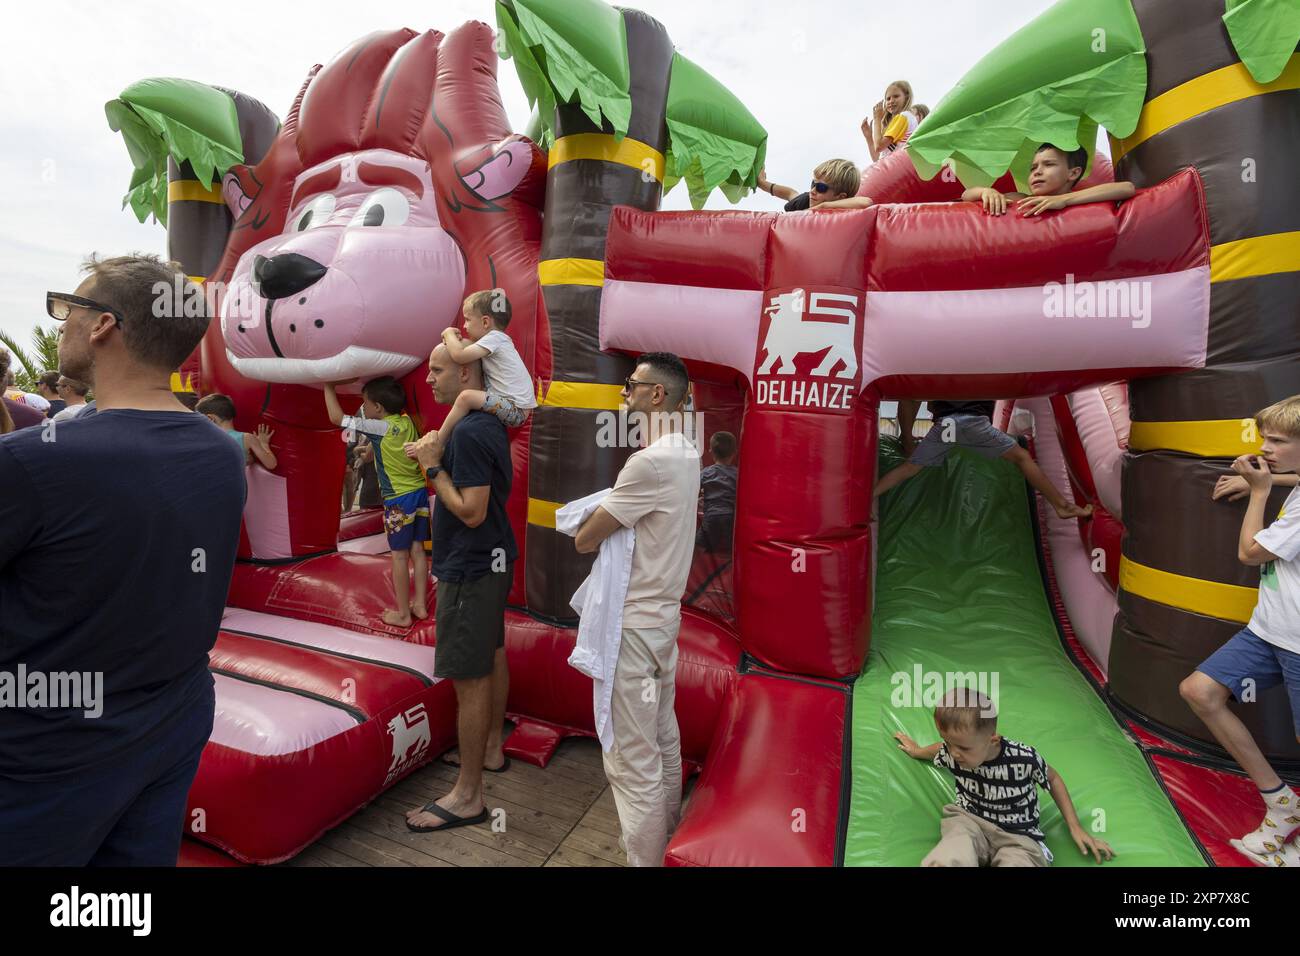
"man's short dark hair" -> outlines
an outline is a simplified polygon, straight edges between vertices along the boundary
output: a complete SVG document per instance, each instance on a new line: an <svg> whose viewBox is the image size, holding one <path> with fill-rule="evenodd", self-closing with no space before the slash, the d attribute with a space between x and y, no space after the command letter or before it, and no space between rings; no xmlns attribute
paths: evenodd
<svg viewBox="0 0 1300 956"><path fill-rule="evenodd" d="M495 288L472 293L468 298L468 303L474 314L491 318L496 329L505 330L511 321L512 311L510 302L503 288Z"/></svg>
<svg viewBox="0 0 1300 956"><path fill-rule="evenodd" d="M1047 149L1051 149L1061 153L1065 160L1067 169L1077 167L1086 172L1088 161L1088 152L1083 146L1069 152L1050 143L1044 143L1035 151L1035 155ZM1072 187L1082 180L1083 174L1082 172L1079 179L1072 183Z"/></svg>
<svg viewBox="0 0 1300 956"><path fill-rule="evenodd" d="M200 414L206 415L210 414L223 421L233 421L236 416L236 408L234 402L229 396L219 393L214 393L201 397L193 409Z"/></svg>
<svg viewBox="0 0 1300 956"><path fill-rule="evenodd" d="M127 352L139 363L161 370L175 370L192 353L207 330L210 318L202 290L185 276L177 264L165 262L155 255L136 254L105 259L92 254L81 266L93 282L87 292L88 297L115 309L123 316L122 329Z"/></svg>
<svg viewBox="0 0 1300 956"><path fill-rule="evenodd" d="M199 397L195 392L173 392L173 394L181 404L192 411L196 411Z"/></svg>
<svg viewBox="0 0 1300 956"><path fill-rule="evenodd" d="M9 373L12 360L12 355L6 348L0 348L0 387L5 384Z"/></svg>
<svg viewBox="0 0 1300 956"><path fill-rule="evenodd" d="M60 378L60 373L57 371L42 371L37 379L38 384L42 385L51 390L55 389Z"/></svg>
<svg viewBox="0 0 1300 956"><path fill-rule="evenodd" d="M669 352L653 352L640 355L637 360L637 365L648 365L656 375L659 384L664 386L666 394L666 405L670 411L676 409L687 393L690 383L688 370L679 356Z"/></svg>
<svg viewBox="0 0 1300 956"><path fill-rule="evenodd" d="M406 400L404 391L400 383L391 376L383 376L365 383L362 389L362 393L365 398L378 404L390 415L400 414L405 407Z"/></svg>
<svg viewBox="0 0 1300 956"><path fill-rule="evenodd" d="M732 457L736 453L737 445L737 439L733 433L726 431L717 431L712 436L709 443L711 453L715 459L724 459Z"/></svg>
<svg viewBox="0 0 1300 956"><path fill-rule="evenodd" d="M85 383L77 379L69 377L65 375L61 375L58 380L80 397L84 397L89 391L89 386Z"/></svg>

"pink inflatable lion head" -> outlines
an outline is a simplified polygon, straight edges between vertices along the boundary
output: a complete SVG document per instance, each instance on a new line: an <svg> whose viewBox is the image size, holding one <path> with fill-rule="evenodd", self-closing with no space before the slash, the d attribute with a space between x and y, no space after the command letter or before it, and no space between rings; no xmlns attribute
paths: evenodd
<svg viewBox="0 0 1300 956"><path fill-rule="evenodd" d="M237 219L216 277L226 281L220 309L220 336L225 358L239 375L262 382L304 384L391 375L399 378L422 366L443 329L458 319L461 300L470 289L502 284L492 254L494 219L514 219L516 239L520 216L484 216L510 212L508 197L538 206L545 162L532 143L509 135L491 71L482 69L483 60L495 60L490 28L469 23L445 37L440 32L386 31L362 38L311 74L271 150L255 167L235 166L223 180L223 196Z"/></svg>

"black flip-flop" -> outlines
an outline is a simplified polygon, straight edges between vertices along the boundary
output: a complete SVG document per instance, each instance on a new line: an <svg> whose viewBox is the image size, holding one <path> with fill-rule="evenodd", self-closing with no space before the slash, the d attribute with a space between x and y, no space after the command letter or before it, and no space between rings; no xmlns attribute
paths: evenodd
<svg viewBox="0 0 1300 956"><path fill-rule="evenodd" d="M446 822L438 826L414 826L407 819L406 824L409 830L416 832L435 832L465 826L475 825L486 822L490 815L489 811L486 807L477 815L470 817L461 817L439 806L434 801L421 808L423 812L431 813L439 817Z"/></svg>
<svg viewBox="0 0 1300 956"><path fill-rule="evenodd" d="M495 768L483 768L483 773L504 773L509 769L512 759L505 755L502 766ZM460 768L461 764L459 760L452 762L445 756L439 761L448 766L456 768Z"/></svg>

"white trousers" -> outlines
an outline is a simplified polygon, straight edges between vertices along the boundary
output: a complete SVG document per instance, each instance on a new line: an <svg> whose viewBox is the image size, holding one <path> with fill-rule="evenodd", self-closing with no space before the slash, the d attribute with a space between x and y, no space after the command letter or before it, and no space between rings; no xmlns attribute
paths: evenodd
<svg viewBox="0 0 1300 956"><path fill-rule="evenodd" d="M661 866L668 842L681 817L682 779L679 730L674 710L678 623L666 628L623 628L610 710L614 744L603 756L605 771L612 789L630 866Z"/></svg>

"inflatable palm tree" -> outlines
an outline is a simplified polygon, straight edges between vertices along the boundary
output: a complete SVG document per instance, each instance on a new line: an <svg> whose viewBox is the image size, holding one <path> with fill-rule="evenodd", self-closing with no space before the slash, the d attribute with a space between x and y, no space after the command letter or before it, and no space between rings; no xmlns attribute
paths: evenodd
<svg viewBox="0 0 1300 956"><path fill-rule="evenodd" d="M1207 732L1178 696L1178 682L1250 618L1259 574L1235 560L1240 510L1209 498L1215 479L1234 457L1260 449L1252 418L1258 409L1300 391L1296 301L1300 298L1300 201L1294 173L1294 145L1300 141L1300 4L1276 0L1064 0L1011 37L973 68L909 141L909 155L923 176L950 162L966 185L986 185L1008 170L1023 186L1031 154L1040 143L1091 147L1098 123L1110 133L1116 178L1148 187L1191 165L1204 181L1211 242L1211 316L1205 368L1130 383L1132 428L1123 481L1125 536L1109 669L1111 695L1117 702L1181 734L1208 741ZM1284 698L1266 695L1239 711L1268 753L1299 757Z"/></svg>
<svg viewBox="0 0 1300 956"><path fill-rule="evenodd" d="M655 210L663 190L684 178L697 209L716 186L734 201L754 183L765 156L766 134L746 109L710 76L675 51L663 26L639 11L612 8L596 0L511 0L497 6L500 36L540 121L549 165L539 278L549 320L553 370L532 421L527 544L529 609L551 617L571 618L568 601L590 569L591 559L576 555L571 540L555 531L554 514L561 505L612 484L630 449L598 447L598 417L618 409L622 384L632 370L632 361L599 349L598 326L609 215L617 204Z"/></svg>

